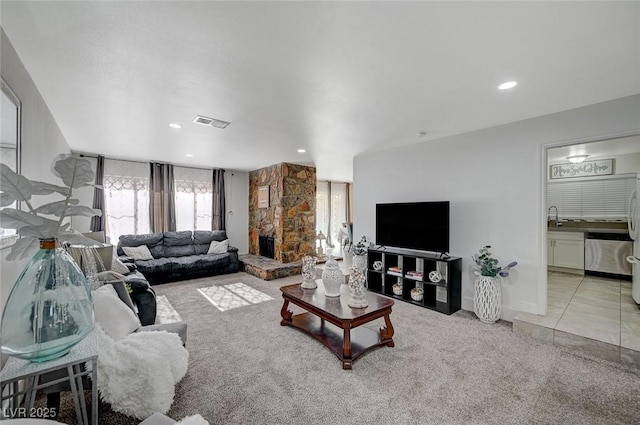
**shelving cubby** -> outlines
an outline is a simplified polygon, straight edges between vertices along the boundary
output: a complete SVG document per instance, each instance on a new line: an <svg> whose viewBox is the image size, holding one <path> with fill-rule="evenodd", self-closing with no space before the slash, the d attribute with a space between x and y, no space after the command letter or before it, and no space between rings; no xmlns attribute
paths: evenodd
<svg viewBox="0 0 640 425"><path fill-rule="evenodd" d="M450 315L461 308L461 257L440 258L436 255L423 252L387 248L385 249L370 249L368 253L368 265L367 282L368 290ZM412 300L411 290L417 287L423 289L423 299L419 301ZM442 279L438 282L432 282L429 277L429 272L437 271ZM402 286L402 295L395 295L392 288L394 284L399 282ZM383 265L382 270L378 271L373 268L374 261L381 261ZM395 273L389 270L390 267L399 267L403 272ZM407 272L422 272L422 275L408 276Z"/></svg>

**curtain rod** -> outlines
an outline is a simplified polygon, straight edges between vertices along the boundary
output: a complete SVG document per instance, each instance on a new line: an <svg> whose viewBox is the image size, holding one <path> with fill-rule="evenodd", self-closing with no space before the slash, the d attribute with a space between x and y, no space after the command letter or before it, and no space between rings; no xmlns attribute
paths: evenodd
<svg viewBox="0 0 640 425"><path fill-rule="evenodd" d="M168 164L168 163L152 161L137 161L133 160L121 159L112 158L104 156L104 158L110 160L128 162L144 164L146 163L149 164L153 163L156 164ZM196 167L179 165L171 164L178 167L189 168L204 170L210 171L213 170L221 170L225 172L227 171L222 168L208 168ZM98 155L80 153L79 156L82 157L93 158L97 159Z"/></svg>

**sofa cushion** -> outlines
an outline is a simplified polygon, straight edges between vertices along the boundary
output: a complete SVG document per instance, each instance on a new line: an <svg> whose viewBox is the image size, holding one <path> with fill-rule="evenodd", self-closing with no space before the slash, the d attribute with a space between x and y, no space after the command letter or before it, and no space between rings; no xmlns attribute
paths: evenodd
<svg viewBox="0 0 640 425"><path fill-rule="evenodd" d="M226 231L224 230L209 231L203 230L196 230L193 234L193 240L195 244L205 244L209 245L212 240L221 241L227 239Z"/></svg>
<svg viewBox="0 0 640 425"><path fill-rule="evenodd" d="M137 235L129 234L120 236L117 248L117 254L121 256L125 255L122 247L132 247L143 245L147 245L154 256L155 256L153 249L157 246L162 246L163 238L163 233L153 233L149 234L145 234Z"/></svg>
<svg viewBox="0 0 640 425"><path fill-rule="evenodd" d="M200 256L194 255L190 255L192 256L175 257L170 260L172 260L171 267L172 273L187 273L194 270L201 268L202 264Z"/></svg>
<svg viewBox="0 0 640 425"><path fill-rule="evenodd" d="M222 230L213 231L195 230L193 236L194 246L195 250L195 254L206 254L210 247L211 241L216 241L220 242L227 239L226 231Z"/></svg>
<svg viewBox="0 0 640 425"><path fill-rule="evenodd" d="M164 232L163 235L164 240L163 242L165 247L172 246L176 246L191 245L193 244L192 233L191 231L177 231L172 232Z"/></svg>
<svg viewBox="0 0 640 425"><path fill-rule="evenodd" d="M133 257L135 261L144 260L150 260L154 259L149 249L146 245L142 245L134 247L123 247L123 251L124 251L126 255Z"/></svg>
<svg viewBox="0 0 640 425"><path fill-rule="evenodd" d="M155 276L163 274L167 274L171 273L171 264L172 260L168 258L157 258L152 260L138 261L136 263L138 269L145 277L150 275Z"/></svg>
<svg viewBox="0 0 640 425"><path fill-rule="evenodd" d="M194 255L196 252L194 245L190 244L191 245L173 246L165 246L164 251L164 256L168 258L174 257L178 257Z"/></svg>
<svg viewBox="0 0 640 425"><path fill-rule="evenodd" d="M202 269L214 269L221 268L226 266L230 263L231 257L229 253L222 254L210 254L198 255L201 259Z"/></svg>

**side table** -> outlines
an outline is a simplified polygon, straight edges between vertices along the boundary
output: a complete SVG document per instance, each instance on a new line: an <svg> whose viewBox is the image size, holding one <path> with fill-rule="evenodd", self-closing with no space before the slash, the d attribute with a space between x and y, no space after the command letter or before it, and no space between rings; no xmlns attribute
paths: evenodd
<svg viewBox="0 0 640 425"><path fill-rule="evenodd" d="M97 338L95 333L91 332L67 354L59 358L41 363L34 363L11 356L0 373L0 402L3 407L0 414L0 418L11 417L39 417L45 419L52 416L46 408L34 409L36 390L68 381L70 386L75 407L78 424L89 425L98 425L97 359L98 355ZM91 375L92 405L91 422L89 422L86 407L82 377ZM66 369L66 375L59 379L44 383L40 383L41 374ZM25 395L24 407L20 407L20 395ZM19 384L23 379L26 383L25 388L20 391ZM10 400L9 407L5 407L4 400ZM81 366L88 362L88 367L83 370Z"/></svg>

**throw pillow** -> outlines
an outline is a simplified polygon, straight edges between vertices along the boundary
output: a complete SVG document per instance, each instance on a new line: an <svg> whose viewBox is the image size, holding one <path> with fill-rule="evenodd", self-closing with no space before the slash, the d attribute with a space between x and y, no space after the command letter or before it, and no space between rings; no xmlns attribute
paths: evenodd
<svg viewBox="0 0 640 425"><path fill-rule="evenodd" d="M228 248L228 239L225 240L221 242L216 241L212 241L208 250L207 254L222 254L227 252Z"/></svg>
<svg viewBox="0 0 640 425"><path fill-rule="evenodd" d="M105 285L93 292L94 310L95 319L109 336L115 340L121 339L132 333L141 326L140 320L130 308L125 303L121 301L112 285Z"/></svg>
<svg viewBox="0 0 640 425"><path fill-rule="evenodd" d="M145 245L141 245L136 247L121 247L127 256L134 258L135 261L142 260L150 260L154 259L150 252L148 247Z"/></svg>
<svg viewBox="0 0 640 425"><path fill-rule="evenodd" d="M123 263L118 258L114 257L112 261L111 271L124 275L128 274L129 270L127 266Z"/></svg>
<svg viewBox="0 0 640 425"><path fill-rule="evenodd" d="M209 425L209 422L204 419L200 414L197 414L192 416L188 416L184 418L175 424L176 425Z"/></svg>

